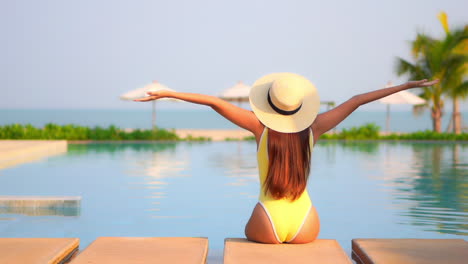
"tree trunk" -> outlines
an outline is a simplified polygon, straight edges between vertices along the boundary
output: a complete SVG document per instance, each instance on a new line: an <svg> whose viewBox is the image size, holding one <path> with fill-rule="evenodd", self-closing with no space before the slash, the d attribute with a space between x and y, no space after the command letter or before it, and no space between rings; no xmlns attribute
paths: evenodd
<svg viewBox="0 0 468 264"><path fill-rule="evenodd" d="M439 109L435 108L432 108L431 114L433 125L433 131L440 133L441 131L441 119L442 115L440 107Z"/></svg>
<svg viewBox="0 0 468 264"><path fill-rule="evenodd" d="M453 132L456 134L460 134L461 132L461 114L459 108L459 102L457 98L453 98L453 113L452 111L453 118L452 116L454 126L453 127Z"/></svg>

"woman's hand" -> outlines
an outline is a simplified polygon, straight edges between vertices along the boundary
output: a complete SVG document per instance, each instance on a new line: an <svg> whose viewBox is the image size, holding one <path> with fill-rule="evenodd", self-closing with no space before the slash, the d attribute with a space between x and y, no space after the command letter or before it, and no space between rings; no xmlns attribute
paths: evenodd
<svg viewBox="0 0 468 264"><path fill-rule="evenodd" d="M145 102L159 99L163 98L170 97L170 95L171 91L165 90L158 90L160 91L147 92L148 96L148 97L136 99L132 101L141 102Z"/></svg>
<svg viewBox="0 0 468 264"><path fill-rule="evenodd" d="M408 88L425 87L430 86L438 83L439 81L438 79L431 81L426 80L428 79L422 79L424 80L414 81L408 81L406 84L407 88L410 89Z"/></svg>

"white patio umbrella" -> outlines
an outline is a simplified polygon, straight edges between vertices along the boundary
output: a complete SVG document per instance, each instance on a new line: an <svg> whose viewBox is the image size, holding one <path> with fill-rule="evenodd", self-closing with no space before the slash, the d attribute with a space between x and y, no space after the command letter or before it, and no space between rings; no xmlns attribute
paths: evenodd
<svg viewBox="0 0 468 264"><path fill-rule="evenodd" d="M238 81L237 84L223 91L219 96L222 100L223 99L227 101L238 102L247 102L249 101L249 97L251 86L245 85L242 81Z"/></svg>
<svg viewBox="0 0 468 264"><path fill-rule="evenodd" d="M133 90L121 95L119 99L126 100L133 100L145 97L148 97L147 92L153 91L166 90L173 91L175 90L171 89L164 85L156 81L153 81L153 83L144 86L144 87ZM155 108L156 100L152 100L152 128L154 129L156 125L156 115ZM162 100L179 101L174 99L169 99L163 98L165 99L160 99L158 100Z"/></svg>
<svg viewBox="0 0 468 264"><path fill-rule="evenodd" d="M423 104L427 101L405 90L399 92L385 97L378 100L380 103L387 104L386 128L386 131L389 132L390 126L389 124L390 120L390 104L405 104L418 105ZM392 82L388 82L388 84L383 88L387 88L393 86Z"/></svg>

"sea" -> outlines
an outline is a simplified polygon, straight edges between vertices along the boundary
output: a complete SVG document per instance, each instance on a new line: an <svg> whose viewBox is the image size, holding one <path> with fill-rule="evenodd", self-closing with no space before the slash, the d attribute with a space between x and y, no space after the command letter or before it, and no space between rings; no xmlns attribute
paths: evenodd
<svg viewBox="0 0 468 264"><path fill-rule="evenodd" d="M53 123L61 125L70 124L93 127L99 126L106 127L113 125L123 129L149 129L152 125L152 109L111 109L0 109L0 126L15 124L30 124L37 127L42 127L48 123ZM372 123L380 127L380 131L403 132L412 132L432 129L432 122L430 118L430 114L427 110L420 115L416 116L410 111L390 111L389 128L386 128L387 111L362 111L356 110L341 123L337 126L336 130L340 131L346 129ZM157 109L155 114L156 118L156 126L160 128L171 129L236 129L237 126L228 121L210 109ZM442 128L445 132L449 125L450 117L450 113L446 113L443 117L442 122ZM468 113L466 110L462 115L464 126L466 129L468 125Z"/></svg>

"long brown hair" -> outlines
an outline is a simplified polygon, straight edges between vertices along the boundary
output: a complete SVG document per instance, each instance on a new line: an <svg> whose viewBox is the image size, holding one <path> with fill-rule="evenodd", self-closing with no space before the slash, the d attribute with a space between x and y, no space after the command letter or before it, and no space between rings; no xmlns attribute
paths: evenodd
<svg viewBox="0 0 468 264"><path fill-rule="evenodd" d="M281 133L268 128L268 147L269 167L265 184L265 194L270 193L273 198L277 199L288 198L294 201L302 194L306 187L308 177L310 169L311 151L309 141L310 133L309 128L297 133Z"/></svg>

